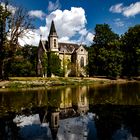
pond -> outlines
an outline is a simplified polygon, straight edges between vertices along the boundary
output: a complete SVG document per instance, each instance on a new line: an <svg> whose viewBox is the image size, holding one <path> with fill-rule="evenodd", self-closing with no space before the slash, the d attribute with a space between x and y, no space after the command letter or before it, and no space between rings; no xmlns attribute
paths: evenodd
<svg viewBox="0 0 140 140"><path fill-rule="evenodd" d="M34 89L30 90L8 91L0 91L0 139L3 140L56 140L54 139L63 140L140 140L140 83L136 82L137 83L131 82L133 83L122 84L102 85L98 86L96 85L83 86L85 85L79 86L55 87L51 89Z"/></svg>

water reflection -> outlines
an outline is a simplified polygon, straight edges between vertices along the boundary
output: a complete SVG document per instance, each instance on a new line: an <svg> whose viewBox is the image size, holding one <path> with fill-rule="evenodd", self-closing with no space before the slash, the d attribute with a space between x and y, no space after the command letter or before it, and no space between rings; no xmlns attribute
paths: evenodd
<svg viewBox="0 0 140 140"><path fill-rule="evenodd" d="M50 90L23 91L0 93L0 137L4 140L29 139L29 140L38 139L42 140L46 139L77 140L87 139L90 140L110 140L108 139L119 140L123 139L127 140L136 139L140 138L140 132L139 134L140 126L140 87L138 83L130 83L132 84L112 85L104 86L100 87L88 86L83 86L62 88Z"/></svg>

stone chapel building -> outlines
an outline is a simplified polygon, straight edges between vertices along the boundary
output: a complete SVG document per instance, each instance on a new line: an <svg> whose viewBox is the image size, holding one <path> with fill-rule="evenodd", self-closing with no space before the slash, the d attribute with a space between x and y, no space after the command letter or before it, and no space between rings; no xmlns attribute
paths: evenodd
<svg viewBox="0 0 140 140"><path fill-rule="evenodd" d="M70 43L68 43L58 42L58 36L55 28L54 21L52 21L50 31L48 38L48 42L47 40L45 41L40 39L39 45L38 48L38 59L37 70L37 74L43 76L42 71L42 56L45 51L47 53L52 52L59 56L59 58L61 61L61 67L64 68L64 60L65 62L65 70L66 70L64 75L65 77L72 76L87 76L85 69L85 67L88 63L88 53L85 48L81 45ZM68 67L68 64L71 64L71 67ZM45 75L47 75L46 73Z"/></svg>

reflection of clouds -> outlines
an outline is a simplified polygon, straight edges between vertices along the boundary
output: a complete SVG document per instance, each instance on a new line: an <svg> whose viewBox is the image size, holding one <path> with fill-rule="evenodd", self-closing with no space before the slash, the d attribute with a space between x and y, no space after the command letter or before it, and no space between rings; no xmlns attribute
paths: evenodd
<svg viewBox="0 0 140 140"><path fill-rule="evenodd" d="M90 113L89 114L73 118L69 118L64 120L60 120L60 126L58 130L58 135L57 133L58 140L84 140L88 139L90 130L92 131L92 136L89 138L96 140L97 140L96 129L94 120L93 115L94 114ZM88 124L90 123L91 125Z"/></svg>
<svg viewBox="0 0 140 140"><path fill-rule="evenodd" d="M95 125L94 118L94 114L92 113L88 113L87 115L83 115L78 117L63 119L64 120L59 120L59 127L54 125L55 121L54 121L56 114L57 116L59 115L54 113L56 112L53 112L51 117L52 121L48 123L43 123L41 124L38 114L26 116L17 116L14 120L15 123L20 127L19 134L21 138L28 140L35 140L39 139L42 140L46 139L48 140L52 140L52 135L51 137L50 129L51 127L56 128L58 129L57 138L59 140L86 140L89 135L88 133L91 131L92 131L92 135L90 135L92 139L97 140L96 128ZM52 118L53 115L53 120ZM53 133L52 134L53 136Z"/></svg>

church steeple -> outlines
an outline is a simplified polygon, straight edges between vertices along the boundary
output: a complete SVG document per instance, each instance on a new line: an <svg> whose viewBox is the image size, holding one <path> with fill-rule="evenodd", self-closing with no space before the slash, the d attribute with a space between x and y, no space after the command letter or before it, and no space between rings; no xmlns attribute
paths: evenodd
<svg viewBox="0 0 140 140"><path fill-rule="evenodd" d="M50 51L58 53L59 49L58 51L58 38L57 33L55 27L53 19L52 21L50 31L48 38L49 45L49 49Z"/></svg>
<svg viewBox="0 0 140 140"><path fill-rule="evenodd" d="M57 33L55 27L53 19L52 21L50 31L49 36L57 36Z"/></svg>

